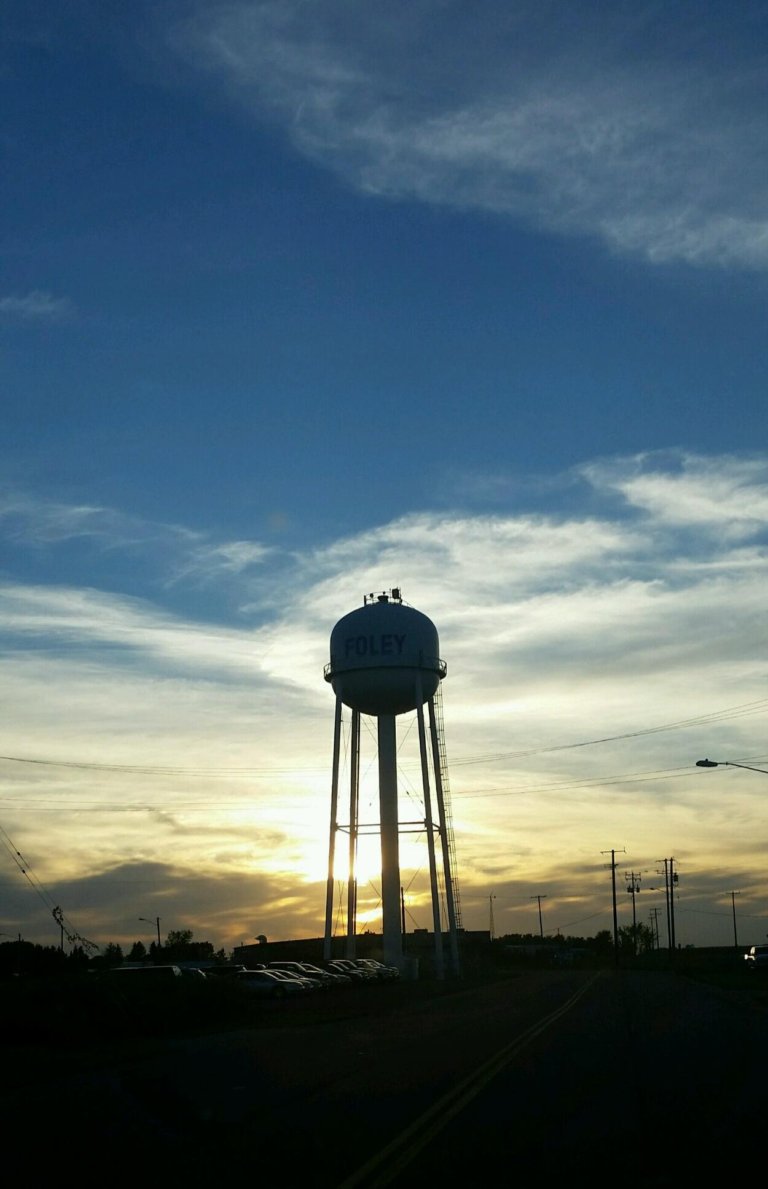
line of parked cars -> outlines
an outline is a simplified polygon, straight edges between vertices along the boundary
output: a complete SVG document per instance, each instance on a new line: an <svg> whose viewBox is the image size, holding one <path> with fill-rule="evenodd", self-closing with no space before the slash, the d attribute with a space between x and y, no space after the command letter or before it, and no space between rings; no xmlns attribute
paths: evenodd
<svg viewBox="0 0 768 1189"><path fill-rule="evenodd" d="M337 959L315 963L287 959L260 963L251 968L229 962L198 968L170 964L154 966L147 964L126 964L116 969L122 983L155 983L181 979L196 979L201 980L223 978L237 980L255 994L268 999L287 999L294 996L323 991L328 992L340 987L400 979L399 969L372 959Z"/></svg>
<svg viewBox="0 0 768 1189"><path fill-rule="evenodd" d="M388 966L373 959L336 959L319 963L313 963L290 960L275 960L249 968L230 965L210 968L205 972L207 977L232 977L260 996L271 999L282 999L305 994L331 991L342 986L361 985L399 979L400 973L397 967Z"/></svg>

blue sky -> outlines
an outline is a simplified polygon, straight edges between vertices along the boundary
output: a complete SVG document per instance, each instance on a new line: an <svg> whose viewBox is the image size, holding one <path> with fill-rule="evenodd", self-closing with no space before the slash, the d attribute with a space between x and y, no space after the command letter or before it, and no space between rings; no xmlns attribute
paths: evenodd
<svg viewBox="0 0 768 1189"><path fill-rule="evenodd" d="M321 931L333 698L321 679L332 625L369 591L395 587L436 622L449 675L443 692L465 925L487 929L490 894L497 932L538 929L532 896L545 893L549 928L578 933L612 927L604 851L615 846L650 887L659 858L678 858L683 942L732 941L731 891L738 888L745 942L766 932L764 776L730 769L696 770L699 752L766 767L765 552L768 494L766 427L767 140L765 4L389 3L90 3L5 5L2 92L0 612L5 665L0 820L8 848L0 933L48 939L51 913L13 861L14 849L85 936L132 941L140 915L227 946L258 933L282 937ZM414 857L412 924L425 911Z"/></svg>

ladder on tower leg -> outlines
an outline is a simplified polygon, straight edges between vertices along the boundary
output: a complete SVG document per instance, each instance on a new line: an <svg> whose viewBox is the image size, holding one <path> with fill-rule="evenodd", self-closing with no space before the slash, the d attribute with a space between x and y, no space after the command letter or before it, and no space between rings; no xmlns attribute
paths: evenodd
<svg viewBox="0 0 768 1189"><path fill-rule="evenodd" d="M457 929L461 929L462 925L455 841L452 816L449 780L445 741L442 698L442 689L439 683L434 696L435 721L438 743L441 782L443 794L446 837L451 871L450 876L453 893L454 909Z"/></svg>

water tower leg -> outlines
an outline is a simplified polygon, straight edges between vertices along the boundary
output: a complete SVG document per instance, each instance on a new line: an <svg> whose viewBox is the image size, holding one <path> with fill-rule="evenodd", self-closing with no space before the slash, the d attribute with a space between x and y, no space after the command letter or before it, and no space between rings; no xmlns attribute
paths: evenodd
<svg viewBox="0 0 768 1189"><path fill-rule="evenodd" d="M400 967L402 963L402 947L400 907L399 828L396 759L396 720L394 715L383 715L378 717L378 745L382 886L383 947L385 963Z"/></svg>
<svg viewBox="0 0 768 1189"><path fill-rule="evenodd" d="M348 872L347 932L345 958L352 959L356 956L356 922L357 888L356 863L358 843L359 794L360 739L360 711L352 710L349 825Z"/></svg>
<svg viewBox="0 0 768 1189"><path fill-rule="evenodd" d="M338 794L342 709L341 699L337 697L336 702L333 747L333 755L328 871L327 878L324 948L324 960L329 960L332 956L334 881L335 843L337 830Z"/></svg>

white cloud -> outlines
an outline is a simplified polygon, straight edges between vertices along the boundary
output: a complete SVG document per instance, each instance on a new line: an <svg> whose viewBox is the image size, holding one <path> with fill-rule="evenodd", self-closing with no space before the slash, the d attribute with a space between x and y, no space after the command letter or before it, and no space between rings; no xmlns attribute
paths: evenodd
<svg viewBox="0 0 768 1189"><path fill-rule="evenodd" d="M7 295L0 298L0 318L33 322L57 322L64 321L72 317L75 311L73 303L66 297L56 297L49 293L35 290L23 295Z"/></svg>
<svg viewBox="0 0 768 1189"><path fill-rule="evenodd" d="M252 632L187 621L145 600L114 595L83 588L2 584L0 588L0 613L6 636L56 652L112 650L110 664L117 667L142 665L147 673L205 671L233 680L257 682L259 668L258 634Z"/></svg>
<svg viewBox="0 0 768 1189"><path fill-rule="evenodd" d="M768 465L763 457L723 459L681 453L670 457L670 467L660 468L658 455L591 465L581 468L581 474L602 492L613 490L624 497L629 505L647 513L658 525L690 527L731 540L748 537L763 531L768 520Z"/></svg>
<svg viewBox="0 0 768 1189"><path fill-rule="evenodd" d="M385 15L336 3L241 2L201 7L197 19L175 33L176 48L222 80L235 98L260 118L279 122L298 149L369 193L496 211L556 233L595 235L616 251L639 255L650 261L765 268L768 263L767 181L761 166L768 144L764 81L748 27L730 19L726 30L697 18L695 39L682 12L639 12L630 6L567 13L547 5L485 4L481 22L456 3L391 4ZM730 53L720 52L727 32ZM689 49L682 69L680 52Z"/></svg>

